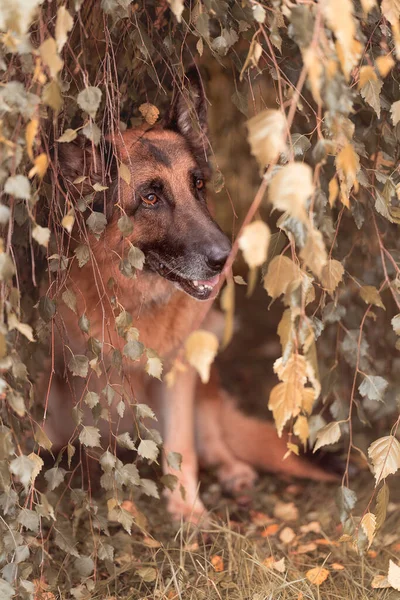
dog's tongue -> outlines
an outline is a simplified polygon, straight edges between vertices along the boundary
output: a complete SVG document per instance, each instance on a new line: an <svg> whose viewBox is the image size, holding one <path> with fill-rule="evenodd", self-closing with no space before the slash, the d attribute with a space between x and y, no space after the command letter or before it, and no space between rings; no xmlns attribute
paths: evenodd
<svg viewBox="0 0 400 600"><path fill-rule="evenodd" d="M214 287L218 283L220 276L221 275L217 275L212 278L208 280L197 280L198 285L206 285L212 287Z"/></svg>

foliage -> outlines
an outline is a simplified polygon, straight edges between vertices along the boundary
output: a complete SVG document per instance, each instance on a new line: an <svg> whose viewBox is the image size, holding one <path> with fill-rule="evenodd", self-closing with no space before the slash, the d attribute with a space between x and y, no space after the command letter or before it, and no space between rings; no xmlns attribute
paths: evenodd
<svg viewBox="0 0 400 600"><path fill-rule="evenodd" d="M74 562L74 577L67 582L75 599L90 593L96 561L112 561L112 550L105 540L111 524L118 523L128 531L141 526L140 515L133 514L123 502L135 491L158 498L158 486L137 468L157 461L161 439L141 420L154 417L144 405L131 406L139 422L136 440L127 431L116 438L118 447L137 451L138 459L125 464L107 448L100 449L101 485L107 497L107 514L75 479L89 459L71 443L77 440L93 454L101 444L98 422L105 417L97 394L88 389L74 409L76 436L49 468L43 460L51 445L43 429L47 399L40 410L31 385L39 375L57 324L57 307L61 302L77 313L77 291L68 286L68 269L74 259L81 267L91 261L90 245L81 242L71 257L65 250L74 225L79 223L86 243L88 230L100 239L108 221L101 202L112 178L105 164L100 179L91 184L79 173L74 184L86 190L77 204L65 193L58 156L62 145L83 136L93 148L103 148L124 128L144 121L152 125L168 102L168 89L184 87L184 71L194 57L212 73L232 73L220 104L235 124L247 118L248 150L243 129L237 131L243 152L232 158L216 153L214 191L229 194L229 184L246 186L245 201L237 208L243 219L229 266L239 247L250 268L247 284L251 293L261 273L270 299L282 301L285 307L278 329L283 353L273 367L279 379L268 400L280 435L285 427L313 450L340 442L346 453L346 470L339 502L344 539L365 552L384 520L389 499L390 477L400 466L398 385L399 375L397 352L400 348L400 252L398 236L400 189L398 169L400 126L399 76L396 61L400 60L400 8L397 1L352 0L244 2L217 0L183 4L183 0L142 4L115 0L57 3L32 0L2 1L0 11L2 85L0 89L0 182L2 186L0 268L2 316L0 335L1 386L0 475L2 595L33 598L32 584L49 558L36 551L39 539L46 553L50 540ZM124 340L123 355L134 361L145 355L149 376L162 377L162 364L152 349L144 347L128 313L119 305L114 314L116 330ZM101 342L91 335L89 318L83 314L74 314L87 341L87 355L68 353L68 376L84 378L103 370ZM372 467L378 489L359 520L354 518L349 466L355 454ZM199 330L187 341L187 360L199 364L204 381L216 350L216 343ZM235 285L242 283L228 272L228 284L222 300L227 317L224 345L232 337ZM121 262L121 272L130 278L144 265L140 251L133 247ZM129 403L108 384L101 393L107 405L117 400L121 419ZM94 536L78 547L74 539L80 520L89 518ZM130 222L122 212L118 224L122 235L129 235ZM95 425L85 425L82 414L85 407L92 412ZM398 585L398 566L390 565L389 581ZM125 164L119 164L119 176L127 182L130 176ZM116 348L112 366L119 370L122 358ZM244 174L242 184L226 167L229 160L231 171ZM254 199L248 207L249 190L255 189ZM249 157L250 152L258 162L258 171ZM288 451L300 450L291 440ZM365 431L373 424L373 437ZM85 222L79 216L91 211Z"/></svg>

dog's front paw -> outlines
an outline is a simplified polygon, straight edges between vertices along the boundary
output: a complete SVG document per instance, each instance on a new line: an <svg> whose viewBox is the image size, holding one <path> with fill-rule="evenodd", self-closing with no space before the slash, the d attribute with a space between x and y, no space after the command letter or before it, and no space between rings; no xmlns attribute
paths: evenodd
<svg viewBox="0 0 400 600"><path fill-rule="evenodd" d="M255 470L248 464L238 460L220 465L217 471L218 478L224 490L229 493L237 496L253 488L258 476Z"/></svg>
<svg viewBox="0 0 400 600"><path fill-rule="evenodd" d="M197 495L181 493L180 485L172 492L168 490L165 493L167 497L167 508L173 519L177 521L183 521L192 523L199 526L205 526L208 522L208 513L202 502Z"/></svg>

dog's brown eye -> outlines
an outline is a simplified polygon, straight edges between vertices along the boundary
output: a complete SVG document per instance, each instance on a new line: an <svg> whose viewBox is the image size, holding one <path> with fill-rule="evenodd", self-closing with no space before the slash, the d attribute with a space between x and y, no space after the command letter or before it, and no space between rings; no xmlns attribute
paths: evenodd
<svg viewBox="0 0 400 600"><path fill-rule="evenodd" d="M196 178L195 182L195 186L197 190L202 190L204 188L205 184L204 180L200 178Z"/></svg>
<svg viewBox="0 0 400 600"><path fill-rule="evenodd" d="M155 205L158 199L156 195L154 194L149 194L145 196L142 196L142 200L144 204L149 205Z"/></svg>

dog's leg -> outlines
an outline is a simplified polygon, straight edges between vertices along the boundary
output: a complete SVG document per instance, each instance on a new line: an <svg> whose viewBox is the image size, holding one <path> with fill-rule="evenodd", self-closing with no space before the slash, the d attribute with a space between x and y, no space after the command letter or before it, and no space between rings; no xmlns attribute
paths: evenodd
<svg viewBox="0 0 400 600"><path fill-rule="evenodd" d="M194 522L198 522L205 513L205 508L198 495L198 465L194 432L194 397L197 376L193 368L189 368L184 373L180 373L172 387L163 386L163 410L165 414L164 472L174 474L179 480L173 492L168 492L168 509L176 517ZM169 452L176 452L181 454L182 458L181 470L174 470L168 465L167 458Z"/></svg>
<svg viewBox="0 0 400 600"><path fill-rule="evenodd" d="M196 404L196 425L197 441L199 452L199 459L204 466L217 466L217 476L226 491L231 493L238 494L252 487L258 475L249 464L238 459L227 445L222 435L223 403L224 392L220 389L218 378L214 369L210 381L207 385L199 384L197 389Z"/></svg>

